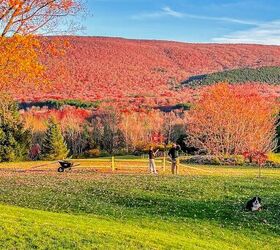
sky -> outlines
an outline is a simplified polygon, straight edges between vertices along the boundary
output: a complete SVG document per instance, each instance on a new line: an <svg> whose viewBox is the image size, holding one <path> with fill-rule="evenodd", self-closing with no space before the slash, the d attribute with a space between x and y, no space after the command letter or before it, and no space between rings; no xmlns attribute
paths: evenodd
<svg viewBox="0 0 280 250"><path fill-rule="evenodd" d="M168 40L199 43L251 43L280 45L280 0L153 0L87 0L87 8L91 14L82 20L82 24L85 28L82 35L95 36L99 36L120 37L138 39L147 39Z"/></svg>

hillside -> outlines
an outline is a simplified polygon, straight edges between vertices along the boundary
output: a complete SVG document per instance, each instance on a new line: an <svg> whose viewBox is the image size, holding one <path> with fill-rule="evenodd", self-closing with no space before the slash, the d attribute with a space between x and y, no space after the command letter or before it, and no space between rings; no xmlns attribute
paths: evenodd
<svg viewBox="0 0 280 250"><path fill-rule="evenodd" d="M115 99L119 101L155 104L159 105L171 102L176 103L191 98L192 93L187 90L176 91L182 81L192 76L239 68L255 68L265 66L280 66L280 46L246 45L197 44L162 41L132 40L117 38L89 37L66 37L71 46L66 49L65 56L59 59L45 56L41 56L48 68L48 74L52 84L50 86L37 88L22 87L20 93L17 85L13 92L18 99L26 101L30 100L35 101L41 100L60 99L107 100Z"/></svg>
<svg viewBox="0 0 280 250"><path fill-rule="evenodd" d="M230 70L208 74L193 76L188 79L181 84L186 87L198 87L210 85L220 82L228 82L233 84L238 83L245 83L249 82L258 83L264 83L272 85L280 85L280 67L263 67L255 69L251 68L246 68Z"/></svg>

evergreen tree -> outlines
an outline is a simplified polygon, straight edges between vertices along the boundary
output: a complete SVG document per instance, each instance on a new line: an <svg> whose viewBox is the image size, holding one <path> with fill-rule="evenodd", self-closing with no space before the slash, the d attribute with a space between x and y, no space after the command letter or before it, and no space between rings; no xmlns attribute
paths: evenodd
<svg viewBox="0 0 280 250"><path fill-rule="evenodd" d="M17 103L12 100L10 96L2 94L0 98L0 161L6 161L25 160L27 157L29 152L31 141L31 135L29 131L24 128L24 124L22 120L18 111L18 107Z"/></svg>
<svg viewBox="0 0 280 250"><path fill-rule="evenodd" d="M63 159L66 158L69 153L69 151L67 148L66 142L64 140L60 127L56 121L52 119L50 119L48 124L48 128L45 134L42 147L42 154L44 159L53 160Z"/></svg>

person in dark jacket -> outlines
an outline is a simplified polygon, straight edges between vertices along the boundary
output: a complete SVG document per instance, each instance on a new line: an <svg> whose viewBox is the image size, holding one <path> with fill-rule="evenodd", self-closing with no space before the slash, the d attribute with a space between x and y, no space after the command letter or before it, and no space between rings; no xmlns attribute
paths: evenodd
<svg viewBox="0 0 280 250"><path fill-rule="evenodd" d="M168 155L170 157L171 161L171 168L172 174L178 174L178 167L179 161L178 163L179 151L181 149L179 145L176 145L175 143L171 146L173 147L169 150Z"/></svg>

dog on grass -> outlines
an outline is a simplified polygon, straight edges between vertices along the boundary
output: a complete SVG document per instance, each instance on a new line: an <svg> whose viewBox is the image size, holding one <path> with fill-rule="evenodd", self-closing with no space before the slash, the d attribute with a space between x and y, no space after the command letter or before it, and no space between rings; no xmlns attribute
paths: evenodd
<svg viewBox="0 0 280 250"><path fill-rule="evenodd" d="M262 209L261 198L257 196L253 198L247 202L246 206L246 210L253 211L260 211Z"/></svg>

